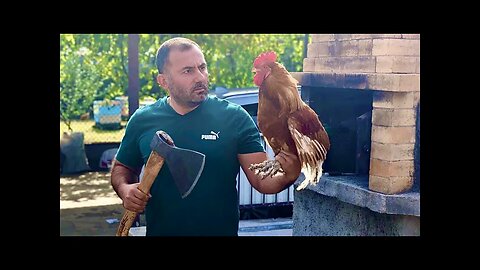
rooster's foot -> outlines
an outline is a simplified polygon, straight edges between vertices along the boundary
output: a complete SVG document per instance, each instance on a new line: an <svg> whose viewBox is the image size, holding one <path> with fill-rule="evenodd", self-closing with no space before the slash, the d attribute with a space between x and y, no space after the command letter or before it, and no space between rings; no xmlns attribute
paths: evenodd
<svg viewBox="0 0 480 270"><path fill-rule="evenodd" d="M255 172L255 174L260 175L262 179L267 178L265 177L269 176L273 177L275 174L280 173L284 173L283 169L281 168L281 164L276 160L266 160L260 163L250 165L249 169Z"/></svg>

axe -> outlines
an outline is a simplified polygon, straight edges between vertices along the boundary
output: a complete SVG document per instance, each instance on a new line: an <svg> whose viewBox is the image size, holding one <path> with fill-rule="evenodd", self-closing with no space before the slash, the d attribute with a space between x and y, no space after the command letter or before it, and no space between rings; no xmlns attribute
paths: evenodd
<svg viewBox="0 0 480 270"><path fill-rule="evenodd" d="M188 196L195 186L203 170L205 161L205 155L201 153L192 150L184 149L175 146L170 136L165 131L157 131L154 136L150 144L151 152L146 164L144 170L138 189L147 195L151 187L164 163L165 162L169 165L170 172L182 198ZM128 232L138 213L128 210L126 210L117 230L116 236L128 236Z"/></svg>

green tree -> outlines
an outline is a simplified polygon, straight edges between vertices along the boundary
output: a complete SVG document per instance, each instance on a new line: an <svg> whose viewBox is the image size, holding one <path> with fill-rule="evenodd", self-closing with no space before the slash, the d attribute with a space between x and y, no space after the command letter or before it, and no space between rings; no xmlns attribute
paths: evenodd
<svg viewBox="0 0 480 270"><path fill-rule="evenodd" d="M61 57L62 60L60 68L60 118L64 121L70 132L72 131L71 125L71 121L79 116L83 113L87 112L93 101L96 93L102 84L100 73L98 72L95 61L89 58L91 52L87 47L82 47L76 51L67 50Z"/></svg>

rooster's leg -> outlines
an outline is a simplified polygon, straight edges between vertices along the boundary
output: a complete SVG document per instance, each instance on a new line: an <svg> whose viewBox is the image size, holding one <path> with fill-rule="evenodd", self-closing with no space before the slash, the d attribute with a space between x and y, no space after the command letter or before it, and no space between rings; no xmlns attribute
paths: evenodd
<svg viewBox="0 0 480 270"><path fill-rule="evenodd" d="M284 173L283 169L281 168L281 164L276 160L266 160L260 163L250 165L249 169L255 172L255 174L260 175L262 179L267 178L265 177L269 176L273 177L275 174L280 173Z"/></svg>

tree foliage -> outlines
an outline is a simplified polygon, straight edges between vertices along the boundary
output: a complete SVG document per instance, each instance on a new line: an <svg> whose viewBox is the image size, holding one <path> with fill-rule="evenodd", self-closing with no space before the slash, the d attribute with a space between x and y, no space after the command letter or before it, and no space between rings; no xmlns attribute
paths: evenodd
<svg viewBox="0 0 480 270"><path fill-rule="evenodd" d="M60 72L60 116L67 126L70 132L72 131L71 124L72 119L88 110L88 109L93 102L96 92L101 85L101 77L96 66L95 61L89 58L90 51L87 48L83 47L76 51L66 51L61 57L62 60Z"/></svg>
<svg viewBox="0 0 480 270"><path fill-rule="evenodd" d="M186 36L198 43L203 49L208 66L210 82L213 87L218 86L229 88L254 87L252 70L254 60L260 53L271 50L275 51L278 56L277 60L283 64L289 71L301 71L303 66L303 34L234 34L208 35L194 34Z"/></svg>

